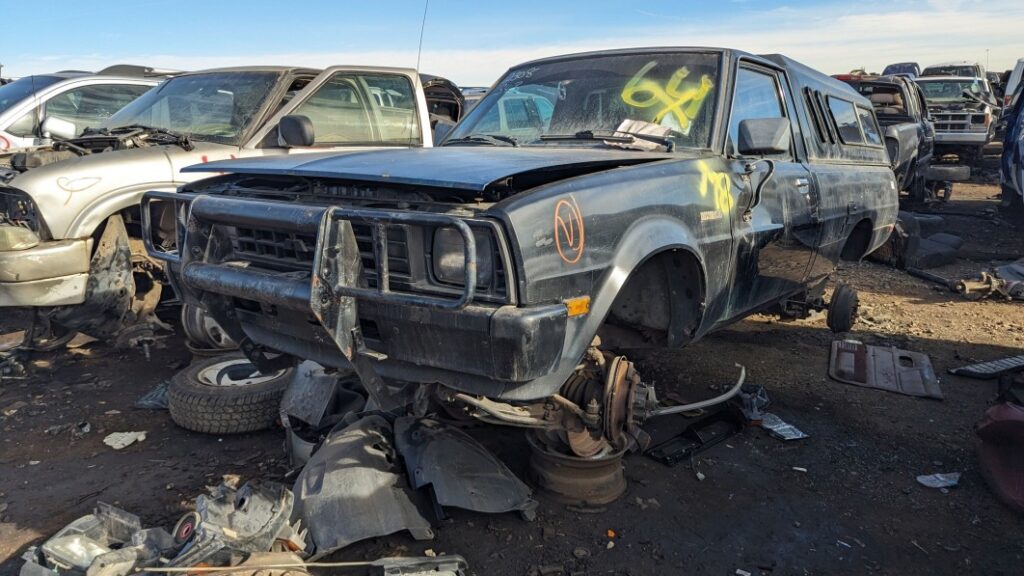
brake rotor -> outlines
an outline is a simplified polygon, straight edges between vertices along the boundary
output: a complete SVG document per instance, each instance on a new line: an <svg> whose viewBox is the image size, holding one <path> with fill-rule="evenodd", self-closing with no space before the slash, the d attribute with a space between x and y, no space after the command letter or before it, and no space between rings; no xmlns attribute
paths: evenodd
<svg viewBox="0 0 1024 576"><path fill-rule="evenodd" d="M629 418L629 403L631 383L629 378L630 372L635 373L633 366L625 357L619 356L611 360L608 367L604 390L604 427L605 435L614 447L619 449L624 448L628 441L624 439L626 426Z"/></svg>
<svg viewBox="0 0 1024 576"><path fill-rule="evenodd" d="M595 438L593 434L585 428L578 431L567 430L562 433L561 437L575 455L582 458L592 458L606 453L612 448L604 436L600 436Z"/></svg>

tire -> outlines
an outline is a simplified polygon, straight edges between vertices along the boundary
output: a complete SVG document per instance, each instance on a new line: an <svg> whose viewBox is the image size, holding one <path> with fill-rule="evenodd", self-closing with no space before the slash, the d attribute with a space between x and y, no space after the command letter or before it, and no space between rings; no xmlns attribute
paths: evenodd
<svg viewBox="0 0 1024 576"><path fill-rule="evenodd" d="M841 283L836 286L829 304L827 318L827 324L831 331L835 333L850 332L856 320L859 302L856 290L845 284Z"/></svg>
<svg viewBox="0 0 1024 576"><path fill-rule="evenodd" d="M196 356L216 356L231 351L237 350L238 346L231 338L202 308L184 302L181 307L181 322L186 341L186 345Z"/></svg>
<svg viewBox="0 0 1024 576"><path fill-rule="evenodd" d="M293 370L289 368L268 376L259 375L254 366L243 355L236 353L196 361L173 377L168 390L168 405L172 420L181 427L193 431L214 434L232 434L259 431L274 426L279 416L280 402L291 379Z"/></svg>

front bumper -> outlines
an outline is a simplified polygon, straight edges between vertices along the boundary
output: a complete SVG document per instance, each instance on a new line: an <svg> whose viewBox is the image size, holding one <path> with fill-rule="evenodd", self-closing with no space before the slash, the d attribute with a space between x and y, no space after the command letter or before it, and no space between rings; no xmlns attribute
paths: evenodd
<svg viewBox="0 0 1024 576"><path fill-rule="evenodd" d="M986 145L991 139L990 132L964 132L948 132L936 133L935 138L935 142L941 144L964 144L982 146Z"/></svg>
<svg viewBox="0 0 1024 576"><path fill-rule="evenodd" d="M80 304L85 298L90 259L92 239L82 240L66 240L46 242L27 250L0 252L0 307L41 307Z"/></svg>
<svg viewBox="0 0 1024 576"><path fill-rule="evenodd" d="M568 313L564 304L516 307L512 267L502 232L495 222L426 212L321 206L213 196L149 193L143 201L143 215L152 200L189 202L187 222L179 224L179 256L150 248L152 255L170 262L190 300L200 301L206 310L245 350L250 344L340 368L351 366L354 354L372 354L380 374L412 382L442 382L455 388L480 392L480 379L494 382L499 390L546 375L558 367L566 335ZM390 280L391 228L453 227L464 240L464 288L447 294L424 293ZM308 237L312 254L307 271L283 272L261 268L260 259L247 259L235 235L240 227L252 227L267 235L274 231ZM495 261L507 280L503 301L486 303L476 299L476 257L473 231L487 230L499 248ZM372 237L357 241L355 224L372 230ZM290 240L291 255L306 246L306 240ZM152 237L144 216L144 238Z"/></svg>

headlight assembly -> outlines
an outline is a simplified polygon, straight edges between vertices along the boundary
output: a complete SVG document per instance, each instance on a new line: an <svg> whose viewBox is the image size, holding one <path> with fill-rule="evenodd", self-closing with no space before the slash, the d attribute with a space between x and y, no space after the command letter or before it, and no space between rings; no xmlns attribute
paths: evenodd
<svg viewBox="0 0 1024 576"><path fill-rule="evenodd" d="M37 234L26 228L18 226L8 225L0 225L0 251L16 251L25 250L37 246L40 240Z"/></svg>
<svg viewBox="0 0 1024 576"><path fill-rule="evenodd" d="M465 270L464 241L462 235L454 228L447 227L436 229L433 240L432 259L434 275L440 281L448 284L463 285L465 278ZM492 239L486 231L474 229L473 233L476 246L477 272L477 285L482 287L489 285L493 272L493 251Z"/></svg>

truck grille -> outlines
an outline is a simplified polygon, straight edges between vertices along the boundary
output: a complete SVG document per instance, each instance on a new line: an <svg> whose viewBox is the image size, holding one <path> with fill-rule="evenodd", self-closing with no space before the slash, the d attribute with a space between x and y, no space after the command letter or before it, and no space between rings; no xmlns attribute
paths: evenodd
<svg viewBox="0 0 1024 576"><path fill-rule="evenodd" d="M234 259L247 261L260 268L281 272L312 272L317 241L316 236L270 230L241 227L235 227L232 239ZM419 267L423 278L414 278L409 246L408 229L400 226L388 226L388 251L390 283L392 290L407 291L431 291L425 270L430 266ZM377 288L376 263L373 247L371 226L352 223L361 256L364 275L369 288ZM494 278L482 285L478 285L476 294L483 299L503 299L507 293L505 272L502 266L496 265L494 269ZM502 262L496 249L492 257L496 263Z"/></svg>
<svg viewBox="0 0 1024 576"><path fill-rule="evenodd" d="M960 112L950 113L933 113L936 131L944 132L955 131L971 131L971 118L972 114L967 112Z"/></svg>

